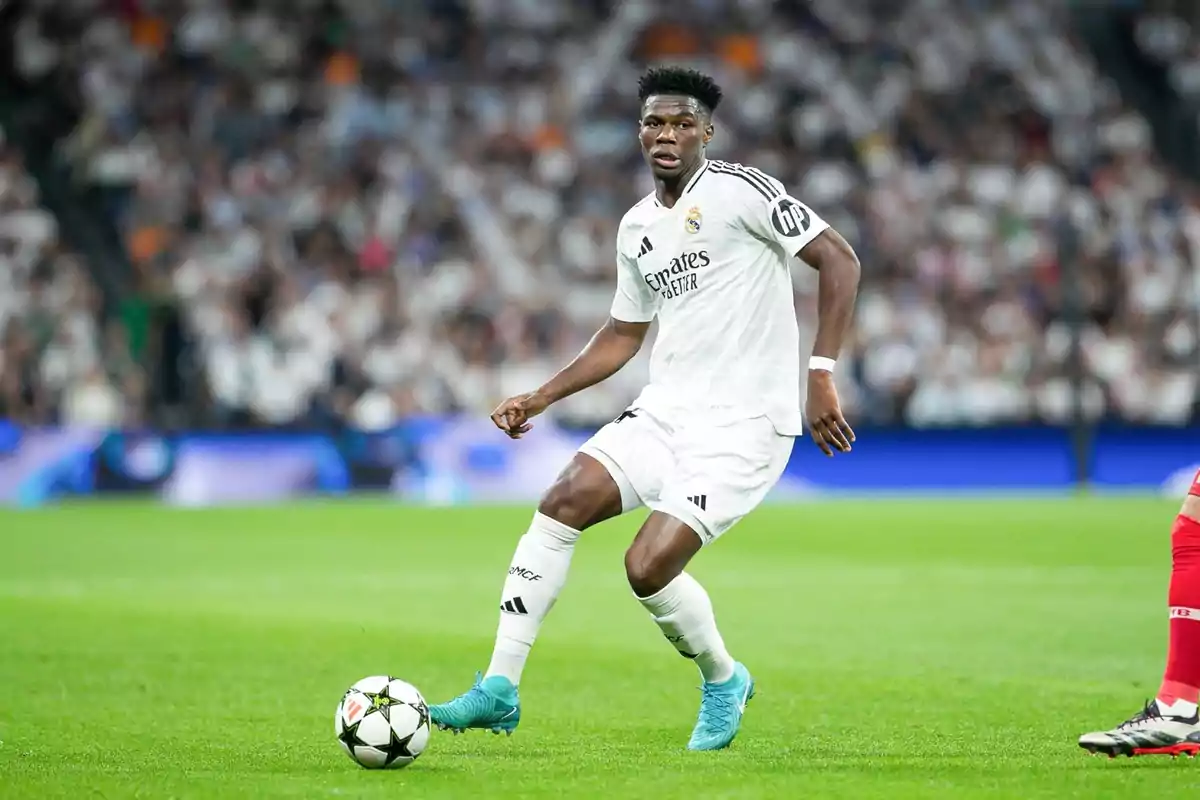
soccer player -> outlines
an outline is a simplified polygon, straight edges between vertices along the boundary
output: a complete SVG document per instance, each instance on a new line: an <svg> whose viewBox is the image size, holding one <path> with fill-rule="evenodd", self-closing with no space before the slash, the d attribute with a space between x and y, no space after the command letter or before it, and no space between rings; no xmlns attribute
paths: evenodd
<svg viewBox="0 0 1200 800"><path fill-rule="evenodd" d="M1169 644L1164 678L1155 699L1148 702L1142 710L1113 730L1088 733L1080 737L1079 745L1090 752L1116 756L1200 754L1200 605L1200 472L1195 477L1172 529L1172 570L1168 592L1169 620Z"/></svg>
<svg viewBox="0 0 1200 800"><path fill-rule="evenodd" d="M513 439L521 438L533 428L529 420L553 403L613 376L639 351L652 320L660 323L647 385L630 407L586 442L544 496L511 561L500 601L500 619L491 663L467 693L430 709L432 720L444 729L481 728L512 733L520 719L518 685L535 637L564 584L580 531L643 505L651 510L624 557L632 592L677 651L697 664L703 680L700 710L688 747L699 751L727 747L734 738L755 685L746 667L729 655L706 591L684 568L696 554L756 507L778 480L803 429L799 392L800 351L788 260L795 255L819 272L819 321L809 372L806 412L812 438L825 455L850 451L854 436L841 411L832 372L853 313L861 267L850 245L812 210L786 192L780 182L753 168L705 158L722 92L712 79L691 70L663 68L647 71L640 80L639 140L656 188L623 216L617 235L617 282L609 319L577 357L539 389L503 401L490 418Z"/></svg>

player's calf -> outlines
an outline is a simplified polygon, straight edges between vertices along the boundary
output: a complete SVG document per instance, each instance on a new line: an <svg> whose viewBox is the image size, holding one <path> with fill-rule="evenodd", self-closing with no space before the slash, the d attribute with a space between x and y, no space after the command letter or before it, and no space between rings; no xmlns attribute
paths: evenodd
<svg viewBox="0 0 1200 800"><path fill-rule="evenodd" d="M509 564L499 605L500 617L493 657L484 677L502 676L515 686L519 684L524 666L542 623L551 610L566 581L574 548L582 530L621 511L620 491L604 467L587 455L577 454L545 496L527 531L520 540Z"/></svg>
<svg viewBox="0 0 1200 800"><path fill-rule="evenodd" d="M739 730L746 703L754 693L754 684L745 667L735 662L727 650L717 626L711 601L704 588L683 569L701 547L702 539L690 526L667 514L653 512L626 553L625 562L628 581L635 594L677 652L697 665L703 679L701 709L687 747L694 750L720 749L729 745Z"/></svg>
<svg viewBox="0 0 1200 800"><path fill-rule="evenodd" d="M1169 706L1183 701L1193 711L1200 702L1200 495L1200 476L1199 474L1173 525L1171 535L1172 557L1172 570L1168 592L1169 618L1169 642L1167 662L1163 682L1156 699Z"/></svg>
<svg viewBox="0 0 1200 800"><path fill-rule="evenodd" d="M628 580L636 596L651 615L665 637L682 656L695 662L706 682L722 682L733 674L734 662L727 650L717 626L710 598L701 585L682 569L700 547L700 538L689 526L671 516L656 511L650 515L627 552L625 560Z"/></svg>

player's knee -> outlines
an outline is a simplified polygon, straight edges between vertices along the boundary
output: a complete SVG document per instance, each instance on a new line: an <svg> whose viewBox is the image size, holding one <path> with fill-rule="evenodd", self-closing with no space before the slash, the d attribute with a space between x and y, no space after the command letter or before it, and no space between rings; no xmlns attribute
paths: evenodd
<svg viewBox="0 0 1200 800"><path fill-rule="evenodd" d="M581 492L573 489L562 480L552 485L540 501L538 509L540 513L577 530L582 530L587 516L587 505L586 498L581 496Z"/></svg>
<svg viewBox="0 0 1200 800"><path fill-rule="evenodd" d="M635 544L625 552L625 567L628 583L636 596L643 598L656 594L667 586L679 573L673 560Z"/></svg>
<svg viewBox="0 0 1200 800"><path fill-rule="evenodd" d="M577 458L564 471L544 495L538 507L539 512L565 525L581 531L621 512L620 492L606 471L597 463L594 468Z"/></svg>

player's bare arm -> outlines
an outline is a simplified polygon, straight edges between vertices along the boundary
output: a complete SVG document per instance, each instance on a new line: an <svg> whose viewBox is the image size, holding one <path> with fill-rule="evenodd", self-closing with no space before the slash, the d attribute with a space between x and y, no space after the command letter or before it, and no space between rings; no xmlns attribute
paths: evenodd
<svg viewBox="0 0 1200 800"><path fill-rule="evenodd" d="M493 422L513 439L519 438L533 428L528 420L541 413L550 405L605 380L620 370L640 349L645 339L650 322L625 322L610 317L606 324L598 331L575 359L537 390L510 398L501 403L491 415Z"/></svg>
<svg viewBox="0 0 1200 800"><path fill-rule="evenodd" d="M818 313L818 327L812 355L836 360L852 321L861 272L859 260L849 243L833 229L826 229L797 254L807 264L819 272ZM844 418L831 371L811 368L808 375L808 391L806 410L811 436L819 448L828 456L833 456L834 451L849 452L856 435Z"/></svg>

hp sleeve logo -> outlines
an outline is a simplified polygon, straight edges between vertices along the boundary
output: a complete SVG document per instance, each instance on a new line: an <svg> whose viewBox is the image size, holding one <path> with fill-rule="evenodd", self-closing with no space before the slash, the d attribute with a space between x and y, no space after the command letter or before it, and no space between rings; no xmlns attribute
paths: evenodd
<svg viewBox="0 0 1200 800"><path fill-rule="evenodd" d="M785 237L793 237L800 236L811 227L811 216L808 209L800 202L784 195L773 202L770 211L770 218L772 225L776 232Z"/></svg>

